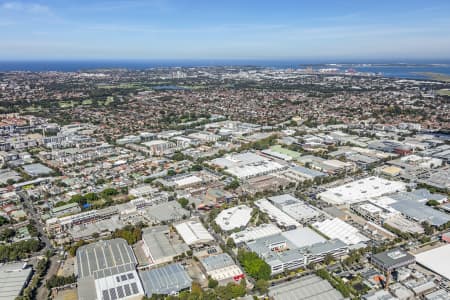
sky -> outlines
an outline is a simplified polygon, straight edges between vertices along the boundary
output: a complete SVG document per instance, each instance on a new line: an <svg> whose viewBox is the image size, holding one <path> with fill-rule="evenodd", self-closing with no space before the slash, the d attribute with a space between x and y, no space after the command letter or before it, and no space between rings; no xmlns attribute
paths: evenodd
<svg viewBox="0 0 450 300"><path fill-rule="evenodd" d="M127 0L80 0L0 1L0 60L65 60L88 59L299 59L309 60L320 59L426 59L431 60L450 59L450 1L420 0L344 0L340 1L322 0L296 1L272 0Z"/></svg>

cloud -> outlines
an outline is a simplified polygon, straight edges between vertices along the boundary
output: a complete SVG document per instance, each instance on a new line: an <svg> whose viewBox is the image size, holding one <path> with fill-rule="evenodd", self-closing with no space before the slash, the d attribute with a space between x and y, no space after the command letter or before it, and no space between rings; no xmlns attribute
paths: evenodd
<svg viewBox="0 0 450 300"><path fill-rule="evenodd" d="M48 6L36 3L13 2L12 2L5 2L0 5L0 10L12 11L29 13L36 14L51 14L51 10Z"/></svg>

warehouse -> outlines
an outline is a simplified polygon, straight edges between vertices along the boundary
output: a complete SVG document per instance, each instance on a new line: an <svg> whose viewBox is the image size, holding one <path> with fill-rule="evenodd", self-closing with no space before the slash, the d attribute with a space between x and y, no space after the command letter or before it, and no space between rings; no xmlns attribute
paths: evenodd
<svg viewBox="0 0 450 300"><path fill-rule="evenodd" d="M333 239L337 238L349 245L353 245L363 243L369 241L369 239L363 235L354 227L338 218L328 219L324 221L315 223L311 225L329 238Z"/></svg>
<svg viewBox="0 0 450 300"><path fill-rule="evenodd" d="M323 214L319 210L292 196L288 194L283 195L275 196L267 198L272 204L300 223L304 224L311 221L315 221Z"/></svg>
<svg viewBox="0 0 450 300"><path fill-rule="evenodd" d="M37 176L47 175L53 172L53 170L39 163L37 163L35 164L24 165L23 167L24 171L29 175L34 177Z"/></svg>
<svg viewBox="0 0 450 300"><path fill-rule="evenodd" d="M290 170L295 173L304 178L304 180L314 180L315 178L326 177L327 175L328 174L319 171L310 169L305 167L294 165L296 166L291 166Z"/></svg>
<svg viewBox="0 0 450 300"><path fill-rule="evenodd" d="M256 200L255 204L260 210L260 211L269 215L270 219L276 221L277 225L283 228L292 229L299 227L301 227L301 224L299 223L291 217L279 209L272 204L266 199L261 199L257 201Z"/></svg>
<svg viewBox="0 0 450 300"><path fill-rule="evenodd" d="M400 249L393 249L381 253L373 254L371 258L371 262L377 267L384 272L391 272L399 268L407 266L415 263L415 257Z"/></svg>
<svg viewBox="0 0 450 300"><path fill-rule="evenodd" d="M226 253L216 255L208 256L199 260L206 274L223 285L229 282L239 281L244 278L244 274L241 269L237 266L231 257Z"/></svg>
<svg viewBox="0 0 450 300"><path fill-rule="evenodd" d="M177 263L176 264L172 264L159 268L157 268L142 272L139 273L145 293L147 297L151 297L153 294L158 295L171 295L190 288L192 284L192 280L181 264Z"/></svg>
<svg viewBox="0 0 450 300"><path fill-rule="evenodd" d="M245 227L250 220L251 216L252 210L251 208L245 205L238 206L223 210L219 214L215 219L215 222L219 225L221 229L225 231L229 231L238 228Z"/></svg>
<svg viewBox="0 0 450 300"><path fill-rule="evenodd" d="M318 195L322 200L334 205L350 204L360 202L385 195L406 190L406 186L404 183L396 181L391 181L377 177L372 176L367 178L348 183L344 185L329 189L327 191L323 192Z"/></svg>
<svg viewBox="0 0 450 300"><path fill-rule="evenodd" d="M164 202L153 206L145 207L146 215L150 220L156 223L166 222L170 222L180 220L190 216L190 212L182 207L177 201L172 201L168 202Z"/></svg>
<svg viewBox="0 0 450 300"><path fill-rule="evenodd" d="M417 263L430 270L449 280L450 280L450 244L446 244L446 245L426 251L416 255Z"/></svg>
<svg viewBox="0 0 450 300"><path fill-rule="evenodd" d="M22 262L15 262L17 263L0 264L0 283L1 281L0 290L0 300L9 300L14 299L21 294L22 290L26 287L31 277L32 272L32 268L28 267Z"/></svg>
<svg viewBox="0 0 450 300"><path fill-rule="evenodd" d="M444 195L438 194L431 194L428 190L420 189L409 192L404 192L386 196L388 198L393 200L389 205L389 206L402 214L406 217L420 223L427 222L431 225L436 226L440 226L450 222L450 216L425 204L430 200L435 200L439 202L444 202L448 198Z"/></svg>
<svg viewBox="0 0 450 300"><path fill-rule="evenodd" d="M212 164L226 169L226 172L240 179L246 179L250 178L269 174L286 169L288 167L275 162L270 160L266 158L250 152L238 154L233 155L229 155L222 158L218 158L211 161Z"/></svg>
<svg viewBox="0 0 450 300"><path fill-rule="evenodd" d="M324 237L317 233L313 230L307 227L302 227L304 228L299 228L292 230L282 232L281 235L283 236L292 243L295 247L300 248L310 246L319 243L325 242L326 240Z"/></svg>
<svg viewBox="0 0 450 300"><path fill-rule="evenodd" d="M213 241L214 239L210 233L206 229L201 222L193 220L185 222L175 225L177 231L187 245L204 244Z"/></svg>
<svg viewBox="0 0 450 300"><path fill-rule="evenodd" d="M288 282L283 283L270 288L269 293L270 299L277 300L319 300L323 299L332 300L340 300L344 299L342 295L335 289L331 285L329 282L315 275L309 275L303 277L299 279Z"/></svg>
<svg viewBox="0 0 450 300"><path fill-rule="evenodd" d="M78 278L78 299L83 300L138 299L144 295L144 291L136 271L136 266L137 262L132 249L124 239L119 239L105 240L83 246L78 249L76 254L75 271Z"/></svg>
<svg viewBox="0 0 450 300"><path fill-rule="evenodd" d="M259 226L247 228L237 233L232 233L230 236L233 240L235 244L239 246L240 245L246 242L257 239L281 233L281 229L280 229L276 226L272 224L263 224Z"/></svg>
<svg viewBox="0 0 450 300"><path fill-rule="evenodd" d="M148 258L150 265L156 265L169 262L173 260L177 256L182 254L189 250L189 247L185 244L179 241L175 234L170 231L169 226L156 226L158 227L143 228L142 239L143 243L142 247L147 258Z"/></svg>

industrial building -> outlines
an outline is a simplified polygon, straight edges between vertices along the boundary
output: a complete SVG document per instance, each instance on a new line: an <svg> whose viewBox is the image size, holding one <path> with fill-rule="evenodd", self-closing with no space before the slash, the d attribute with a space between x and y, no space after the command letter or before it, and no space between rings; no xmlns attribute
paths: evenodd
<svg viewBox="0 0 450 300"><path fill-rule="evenodd" d="M303 224L318 220L323 214L317 209L310 205L288 194L270 197L266 198L275 206L297 221Z"/></svg>
<svg viewBox="0 0 450 300"><path fill-rule="evenodd" d="M185 222L174 225L178 233L187 245L192 246L192 245L203 244L213 241L214 239L200 221L190 220Z"/></svg>
<svg viewBox="0 0 450 300"><path fill-rule="evenodd" d="M449 280L450 280L450 244L446 244L446 245L439 247L417 254L416 257L417 263L430 270Z"/></svg>
<svg viewBox="0 0 450 300"><path fill-rule="evenodd" d="M23 168L24 172L33 177L45 175L47 175L53 172L53 170L49 168L44 165L39 163L35 163L35 164L24 165Z"/></svg>
<svg viewBox="0 0 450 300"><path fill-rule="evenodd" d="M349 245L354 245L367 242L370 239L360 233L358 229L347 223L338 218L334 218L332 219L328 219L321 222L317 222L312 224L312 226L325 235L330 238L333 239L337 238Z"/></svg>
<svg viewBox="0 0 450 300"><path fill-rule="evenodd" d="M255 204L260 210L262 212L267 214L271 220L275 221L279 227L285 228L288 229L293 229L298 227L302 227L301 224L294 219L278 208L276 207L266 199L261 199L257 201L256 200Z"/></svg>
<svg viewBox="0 0 450 300"><path fill-rule="evenodd" d="M333 288L329 282L315 275L309 275L298 279L271 287L268 294L270 299L277 300L320 300L324 299L331 300L340 300L345 299L337 290Z"/></svg>
<svg viewBox="0 0 450 300"><path fill-rule="evenodd" d="M433 194L425 189L419 189L409 192L403 192L385 196L392 200L389 206L399 212L404 216L419 223L426 222L434 226L440 226L450 222L450 216L425 204L430 200L435 200L439 202L443 202L447 200L447 196L440 194Z"/></svg>
<svg viewBox="0 0 450 300"><path fill-rule="evenodd" d="M80 247L77 251L76 255L75 270L78 280L78 300L88 300L141 299L144 295L144 291L136 270L137 261L132 249L124 239L104 240Z"/></svg>
<svg viewBox="0 0 450 300"><path fill-rule="evenodd" d="M14 263L0 264L0 300L9 300L14 299L21 294L23 289L27 286L32 274L32 268L21 262Z"/></svg>
<svg viewBox="0 0 450 300"><path fill-rule="evenodd" d="M243 244L249 241L266 237L272 235L278 234L282 232L278 227L272 224L263 224L257 227L250 227L236 233L232 233L230 236L233 240L236 245L238 246Z"/></svg>
<svg viewBox="0 0 450 300"><path fill-rule="evenodd" d="M406 252L402 250L397 248L398 249L393 249L383 252L372 255L371 260L372 264L374 265L384 272L389 273L399 268L410 265L415 263L415 257Z"/></svg>
<svg viewBox="0 0 450 300"><path fill-rule="evenodd" d="M280 164L262 156L249 152L244 153L236 154L226 156L222 158L218 158L211 161L212 164L226 169L226 172L240 179L246 179L250 178L269 174L287 169L288 167Z"/></svg>
<svg viewBox="0 0 450 300"><path fill-rule="evenodd" d="M159 226L155 227L144 228L142 234L142 239L143 243L142 247L150 265L157 265L165 263L172 261L175 257L180 255L184 253L189 250L188 246L182 242L180 242L174 231L173 234L168 226Z"/></svg>
<svg viewBox="0 0 450 300"><path fill-rule="evenodd" d="M155 294L156 295L172 295L177 293L180 291L185 290L190 288L192 284L192 280L186 271L180 263L172 264L166 266L145 271L139 273L146 296L150 297Z"/></svg>
<svg viewBox="0 0 450 300"><path fill-rule="evenodd" d="M244 278L245 276L242 270L237 266L232 258L226 252L221 254L208 256L204 258L200 259L201 265L207 275L216 280L221 284L225 284L229 282L237 282Z"/></svg>
<svg viewBox="0 0 450 300"><path fill-rule="evenodd" d="M383 195L404 191L406 190L406 185L402 182L383 179L379 177L372 176L367 178L348 183L328 190L319 194L320 199L331 204L339 205L346 204L350 204L360 202L382 196Z"/></svg>
<svg viewBox="0 0 450 300"><path fill-rule="evenodd" d="M314 179L327 176L327 174L316 170L311 169L301 166L293 165L295 166L291 166L289 170L293 172L306 180L314 180Z"/></svg>
<svg viewBox="0 0 450 300"><path fill-rule="evenodd" d="M226 209L220 212L215 219L215 222L219 225L221 229L225 231L229 231L238 228L243 228L250 221L252 210L251 208L245 205L241 205Z"/></svg>

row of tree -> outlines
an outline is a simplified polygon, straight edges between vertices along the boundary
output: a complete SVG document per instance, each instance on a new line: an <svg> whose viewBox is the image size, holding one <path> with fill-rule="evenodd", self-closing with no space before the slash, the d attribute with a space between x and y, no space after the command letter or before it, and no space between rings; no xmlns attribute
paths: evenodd
<svg viewBox="0 0 450 300"><path fill-rule="evenodd" d="M16 261L17 260L24 259L28 257L33 253L38 251L42 249L42 244L39 240L35 239L31 239L22 241L10 244L11 245L0 245L0 262Z"/></svg>

